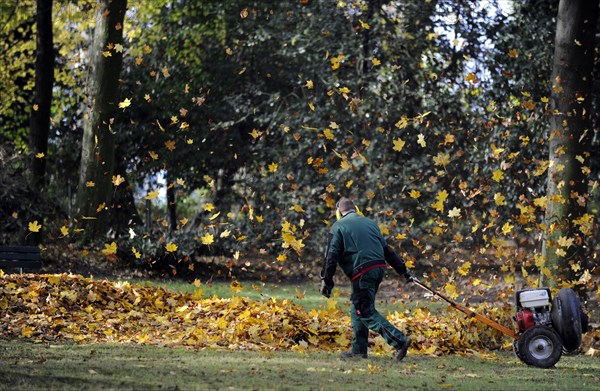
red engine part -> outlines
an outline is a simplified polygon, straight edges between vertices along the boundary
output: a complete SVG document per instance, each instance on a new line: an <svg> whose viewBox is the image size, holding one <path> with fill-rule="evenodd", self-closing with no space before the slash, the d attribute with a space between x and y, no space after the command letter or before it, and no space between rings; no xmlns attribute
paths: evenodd
<svg viewBox="0 0 600 391"><path fill-rule="evenodd" d="M517 321L519 329L519 332L523 332L535 326L535 323L532 310L527 309L523 309L517 313Z"/></svg>

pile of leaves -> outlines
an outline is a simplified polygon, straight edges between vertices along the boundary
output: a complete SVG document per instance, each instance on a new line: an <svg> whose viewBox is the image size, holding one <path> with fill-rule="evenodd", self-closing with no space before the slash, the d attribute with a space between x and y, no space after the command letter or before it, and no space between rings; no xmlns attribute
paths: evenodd
<svg viewBox="0 0 600 391"><path fill-rule="evenodd" d="M160 287L151 287L125 282L113 282L68 274L16 275L0 275L0 339L26 338L36 342L72 341L79 343L129 343L216 349L269 350L338 350L349 346L352 335L349 318L338 306L334 299L329 300L327 309L309 311L289 300L252 301L242 297L224 298L198 298L191 294L176 293ZM452 353L465 354L476 352L489 353L491 349L510 346L510 339L480 322L450 313L445 316L436 315L420 308L409 315L396 313L389 317L390 321L413 337L413 350L436 355ZM503 324L510 324L509 313L501 309L487 309L485 315ZM378 337L372 340L372 352L385 353L391 349Z"/></svg>

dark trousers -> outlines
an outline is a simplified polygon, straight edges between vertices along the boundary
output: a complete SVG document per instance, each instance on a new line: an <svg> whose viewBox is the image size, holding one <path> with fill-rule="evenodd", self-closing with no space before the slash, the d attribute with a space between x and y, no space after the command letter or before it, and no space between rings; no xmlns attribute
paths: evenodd
<svg viewBox="0 0 600 391"><path fill-rule="evenodd" d="M367 353L368 347L368 341L369 329L381 335L386 342L396 349L400 349L405 343L406 337L403 333L394 326L375 309L375 297L385 273L385 268L377 268L368 271L352 282L351 311L351 321L354 333L354 338L352 342L352 351L355 353Z"/></svg>

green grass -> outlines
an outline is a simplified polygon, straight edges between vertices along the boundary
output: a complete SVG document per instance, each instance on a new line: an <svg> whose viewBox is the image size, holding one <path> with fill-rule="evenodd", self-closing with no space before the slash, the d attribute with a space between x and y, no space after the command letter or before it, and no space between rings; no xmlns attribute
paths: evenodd
<svg viewBox="0 0 600 391"><path fill-rule="evenodd" d="M37 344L20 341L0 341L0 390L227 390L360 390L401 389L512 390L597 390L600 383L600 360L594 357L580 356L563 357L553 369L544 370L525 366L510 353L500 353L495 360L487 360L477 357L409 355L403 362L398 363L385 356L372 356L365 360L339 360L337 353L324 352L307 354L287 352L265 353L246 351L216 351L150 346L105 345Z"/></svg>
<svg viewBox="0 0 600 391"><path fill-rule="evenodd" d="M310 281L295 283L288 283L278 284L270 283L266 284L259 281L240 281L242 289L238 292L232 292L230 282L224 281L214 281L209 284L203 283L199 286L203 292L203 298L214 297L229 298L233 296L239 296L258 301L269 300L273 298L280 300L289 300L309 310L327 308L327 300L319 292L319 285ZM419 291L416 295L404 297L387 298L379 293L376 307L380 313L385 314L396 311L401 312L420 307L428 307L432 311L442 311L448 306L443 302L424 298L423 293ZM178 281L158 281L152 282L144 280L138 280L133 282L149 286L160 286L172 291L193 294L197 287L190 283ZM336 300L340 308L349 308L349 300L351 288L349 284L335 286L334 291L337 295Z"/></svg>

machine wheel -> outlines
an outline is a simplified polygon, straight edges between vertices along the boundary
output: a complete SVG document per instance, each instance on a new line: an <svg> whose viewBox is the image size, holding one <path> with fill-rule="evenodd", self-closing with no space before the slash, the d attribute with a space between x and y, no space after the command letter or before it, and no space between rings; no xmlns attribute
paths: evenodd
<svg viewBox="0 0 600 391"><path fill-rule="evenodd" d="M517 355L525 364L541 368L551 368L558 362L562 354L563 347L558 333L551 328L543 326L535 326L525 331L517 342L518 353Z"/></svg>
<svg viewBox="0 0 600 391"><path fill-rule="evenodd" d="M573 290L569 288L563 288L554 296L551 314L553 327L555 328L562 340L562 343L566 352L571 352L576 350L580 347L582 339L582 316L581 305L579 299Z"/></svg>

